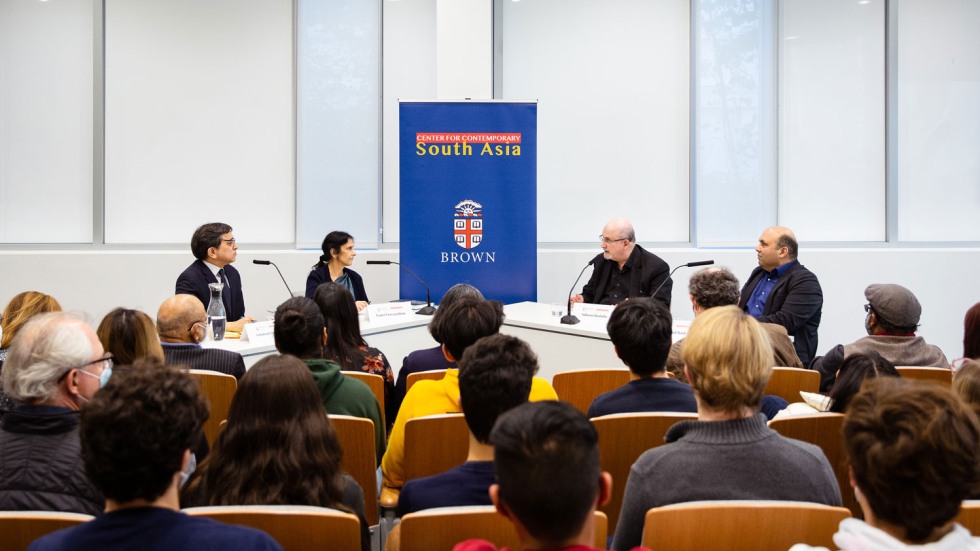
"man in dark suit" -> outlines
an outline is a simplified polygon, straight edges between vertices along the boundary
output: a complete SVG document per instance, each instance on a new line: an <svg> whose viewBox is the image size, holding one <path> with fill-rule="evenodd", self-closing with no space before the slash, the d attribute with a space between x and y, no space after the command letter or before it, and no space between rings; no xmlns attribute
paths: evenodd
<svg viewBox="0 0 980 551"><path fill-rule="evenodd" d="M628 298L637 297L649 297L656 291L655 298L669 308L671 299L672 282L669 277L669 266L656 255L636 244L635 232L631 223L626 218L616 218L607 223L600 237L603 252L593 259L594 270L589 281L584 287L581 294L572 296L572 302L580 302L602 304L617 304Z"/></svg>
<svg viewBox="0 0 980 551"><path fill-rule="evenodd" d="M793 232L786 227L771 227L766 229L760 237L756 249L759 265L751 274L741 292L738 306L761 322L782 325L794 339L794 347L801 362L805 368L815 356L818 339L818 329L822 312L822 290L816 276L797 261L798 243Z"/></svg>
<svg viewBox="0 0 980 551"><path fill-rule="evenodd" d="M204 340L207 332L207 315L201 303L190 295L179 294L164 300L158 311L156 323L166 363L173 365L184 365L192 369L209 370L231 375L239 379L243 376L246 370L242 356L235 352L213 348L204 348L198 344Z"/></svg>
<svg viewBox="0 0 980 551"><path fill-rule="evenodd" d="M191 248L196 260L177 278L175 293L195 295L206 308L210 300L210 291L208 285L212 283L223 283L222 298L226 313L227 331L241 332L245 323L252 322L253 318L246 317L240 275L232 265L237 256L237 245L230 225L222 223L208 223L197 228L192 237Z"/></svg>

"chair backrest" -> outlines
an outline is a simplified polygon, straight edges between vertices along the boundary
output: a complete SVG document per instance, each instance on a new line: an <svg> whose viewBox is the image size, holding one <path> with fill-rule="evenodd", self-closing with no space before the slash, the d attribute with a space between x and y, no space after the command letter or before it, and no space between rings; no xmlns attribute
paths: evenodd
<svg viewBox="0 0 980 551"><path fill-rule="evenodd" d="M445 369L440 369L438 370L430 370L411 373L407 376L406 383L406 394L415 383L421 380L440 380L444 378L446 371Z"/></svg>
<svg viewBox="0 0 980 551"><path fill-rule="evenodd" d="M630 379L629 369L621 368L614 369L592 369L561 372L554 375L552 384L559 399L569 403L584 413L598 395L618 388L628 383Z"/></svg>
<svg viewBox="0 0 980 551"><path fill-rule="evenodd" d="M914 380L935 382L943 384L949 387L952 383L953 374L952 370L948 368L909 366L896 366L896 369L903 378Z"/></svg>
<svg viewBox="0 0 980 551"><path fill-rule="evenodd" d="M980 534L980 500L967 500L962 503L959 516L954 521L962 525L974 535Z"/></svg>
<svg viewBox="0 0 980 551"><path fill-rule="evenodd" d="M763 394L779 396L790 403L801 401L800 391L811 392L819 392L820 376L818 371L787 367L773 367L770 379Z"/></svg>
<svg viewBox="0 0 980 551"><path fill-rule="evenodd" d="M361 551L360 522L356 515L327 508L303 506L218 506L189 508L182 510L189 515L206 517L220 522L251 527L266 532L276 540L285 551L320 551L326 548L338 551Z"/></svg>
<svg viewBox="0 0 980 551"><path fill-rule="evenodd" d="M521 549L522 545L511 522L500 514L491 506L459 507L432 509L409 514L401 518L399 551L450 551L456 543L475 538L483 539L492 542L498 548ZM595 512L595 548L605 549L608 532L608 522L605 514L599 511Z"/></svg>
<svg viewBox="0 0 980 551"><path fill-rule="evenodd" d="M374 525L379 522L377 497L378 493L376 471L376 455L373 420L345 415L328 415L335 429L343 454L341 469L348 473L360 486L365 498L365 517L369 525Z"/></svg>
<svg viewBox="0 0 980 551"><path fill-rule="evenodd" d="M77 525L92 519L93 516L75 513L39 511L5 511L0 513L0 551L23 551L35 540L43 536L59 530Z"/></svg>
<svg viewBox="0 0 980 551"><path fill-rule="evenodd" d="M404 460L406 481L413 479L439 474L464 463L468 454L469 440L469 431L462 413L451 413L409 419L405 426L405 451Z"/></svg>
<svg viewBox="0 0 980 551"><path fill-rule="evenodd" d="M387 427L385 416L384 378L380 375L357 371L341 371L344 375L364 382L371 390L379 404L381 415L381 421L384 426Z"/></svg>
<svg viewBox="0 0 980 551"><path fill-rule="evenodd" d="M764 501L717 501L679 504L650 509L646 514L642 541L643 546L660 551L689 551L710 549L714 551L784 551L799 543L836 549L832 537L841 521L850 516L849 509L811 503Z"/></svg>
<svg viewBox="0 0 980 551"><path fill-rule="evenodd" d="M851 490L847 456L845 451L842 431L844 414L826 412L793 416L771 420L768 425L783 436L813 444L821 448L833 469L840 488L844 506L850 510L853 517L861 518L863 513Z"/></svg>
<svg viewBox="0 0 980 551"><path fill-rule="evenodd" d="M610 525L615 527L618 521L626 483L631 467L644 451L664 444L664 436L669 428L680 421L697 419L697 415L692 413L659 412L661 413L638 413L616 414L593 418L591 421L598 434L601 468L612 475L613 487L609 502L600 508L609 518Z"/></svg>
<svg viewBox="0 0 980 551"><path fill-rule="evenodd" d="M190 369L189 373L197 382L200 391L210 403L210 414L204 426L204 430L209 446L213 446L222 424L227 418L234 395L237 389L237 381L234 376L212 371Z"/></svg>

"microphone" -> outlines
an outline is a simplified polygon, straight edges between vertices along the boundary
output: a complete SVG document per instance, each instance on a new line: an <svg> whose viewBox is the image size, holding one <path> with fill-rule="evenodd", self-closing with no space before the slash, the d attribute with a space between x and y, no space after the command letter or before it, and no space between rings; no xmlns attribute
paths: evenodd
<svg viewBox="0 0 980 551"><path fill-rule="evenodd" d="M368 260L365 264L372 265L385 265L396 264L416 278L425 288L427 292L427 305L416 312L417 315L432 315L435 313L435 309L431 304L431 293L427 284L417 275L404 265L396 261L384 260Z"/></svg>
<svg viewBox="0 0 980 551"><path fill-rule="evenodd" d="M595 257L587 263L587 264L582 270L572 286L568 295L566 315L560 319L560 324L565 324L572 325L580 323L580 320L575 316L571 314L571 300L572 294L585 271L588 267L593 265L595 261Z"/></svg>
<svg viewBox="0 0 980 551"><path fill-rule="evenodd" d="M261 265L272 265L275 267L288 291L290 299L293 295L293 294L281 272L276 264L268 260L259 260L255 259L252 264Z"/></svg>
<svg viewBox="0 0 980 551"><path fill-rule="evenodd" d="M714 260L706 260L700 261L691 262L677 266L669 273L668 278L665 278L653 293L650 294L651 298L655 297L657 293L665 284L678 269L686 267L694 267L701 266L710 265L714 264Z"/></svg>

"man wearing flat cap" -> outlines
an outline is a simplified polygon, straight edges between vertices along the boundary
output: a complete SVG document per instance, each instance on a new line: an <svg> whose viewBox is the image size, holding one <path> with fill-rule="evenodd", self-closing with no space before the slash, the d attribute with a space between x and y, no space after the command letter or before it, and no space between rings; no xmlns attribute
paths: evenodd
<svg viewBox="0 0 980 551"><path fill-rule="evenodd" d="M896 366L924 366L950 368L944 353L936 346L928 344L922 337L915 335L921 315L921 305L913 293L905 287L895 284L871 284L864 290L868 303L864 307L866 314L865 326L868 336L846 345L837 345L824 356L815 358L810 367L821 373L820 391L825 393L833 384L840 364L847 356L858 353L876 352Z"/></svg>

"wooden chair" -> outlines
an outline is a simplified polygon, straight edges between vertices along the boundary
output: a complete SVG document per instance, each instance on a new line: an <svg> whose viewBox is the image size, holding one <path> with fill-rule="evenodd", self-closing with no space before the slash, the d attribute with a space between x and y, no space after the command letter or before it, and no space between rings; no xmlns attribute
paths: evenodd
<svg viewBox="0 0 980 551"><path fill-rule="evenodd" d="M200 391L210 403L210 414L204 426L204 430L209 446L213 447L222 424L227 418L231 403L237 388L237 381L234 376L212 371L190 369L189 373L198 383Z"/></svg>
<svg viewBox="0 0 980 551"><path fill-rule="evenodd" d="M344 415L329 415L338 437L343 453L341 468L351 476L360 486L364 495L365 511L365 517L369 525L377 525L379 521L377 477L376 455L373 422L369 419Z"/></svg>
<svg viewBox="0 0 980 551"><path fill-rule="evenodd" d="M182 511L191 516L206 517L223 523L246 526L258 529L267 533L280 544L285 551L320 551L326 548L338 551L361 551L360 522L356 515L329 508L306 506L257 506L220 506L187 508Z"/></svg>
<svg viewBox="0 0 980 551"><path fill-rule="evenodd" d="M819 393L820 375L818 371L786 367L773 367L771 377L765 389L763 394L780 396L790 403L801 402L800 391Z"/></svg>
<svg viewBox="0 0 980 551"><path fill-rule="evenodd" d="M921 381L936 382L944 385L950 387L952 383L953 374L952 370L948 368L909 366L896 366L896 369L903 378Z"/></svg>
<svg viewBox="0 0 980 551"><path fill-rule="evenodd" d="M850 516L849 509L811 503L768 501L717 501L677 504L651 509L646 514L642 540L642 546L661 551L689 551L710 549L714 551L784 551L797 543L835 548L832 537L841 521Z"/></svg>
<svg viewBox="0 0 980 551"><path fill-rule="evenodd" d="M469 539L478 538L493 542L498 548L521 549L521 543L511 522L500 514L491 505L477 507L456 507L432 509L409 514L403 517L400 524L399 551L450 551L456 543ZM599 511L595 512L595 536L594 547L605 550L608 531L608 522L605 514Z"/></svg>
<svg viewBox="0 0 980 551"><path fill-rule="evenodd" d="M821 448L834 471L841 493L844 506L850 510L853 517L862 519L863 513L851 490L848 466L842 431L844 414L827 412L801 415L775 419L769 422L769 427L777 431L783 436L813 444Z"/></svg>
<svg viewBox="0 0 980 551"><path fill-rule="evenodd" d="M385 414L384 378L380 375L358 371L345 371L340 372L347 376L359 380L365 383L371 390L379 404L381 415L381 421L383 426L387 427Z"/></svg>
<svg viewBox="0 0 980 551"><path fill-rule="evenodd" d="M962 525L975 535L980 533L980 500L967 500L962 503L959 516L954 521Z"/></svg>
<svg viewBox="0 0 980 551"><path fill-rule="evenodd" d="M74 513L39 511L2 511L0 517L0 551L23 551L36 539L61 529L72 527L92 519L93 517L89 515Z"/></svg>
<svg viewBox="0 0 980 551"><path fill-rule="evenodd" d="M441 473L464 463L468 454L469 440L469 431L462 413L451 413L410 419L405 426L405 445L404 464L406 481ZM380 500L382 507L396 508L399 490L383 486Z"/></svg>
<svg viewBox="0 0 980 551"><path fill-rule="evenodd" d="M552 384L559 399L569 403L584 413L598 395L618 388L628 383L630 379L630 372L622 367L612 369L592 369L561 372L554 375Z"/></svg>
<svg viewBox="0 0 980 551"><path fill-rule="evenodd" d="M439 370L431 370L412 373L409 374L406 380L406 394L415 383L421 380L441 380L445 375L446 371L444 368Z"/></svg>
<svg viewBox="0 0 980 551"><path fill-rule="evenodd" d="M613 528L617 525L627 479L633 463L647 450L664 444L664 436L669 428L680 421L697 419L697 415L693 413L679 413L663 412L661 413L631 413L602 416L590 419L598 434L601 468L612 475L613 487L609 502L600 508L608 517L609 523Z"/></svg>

